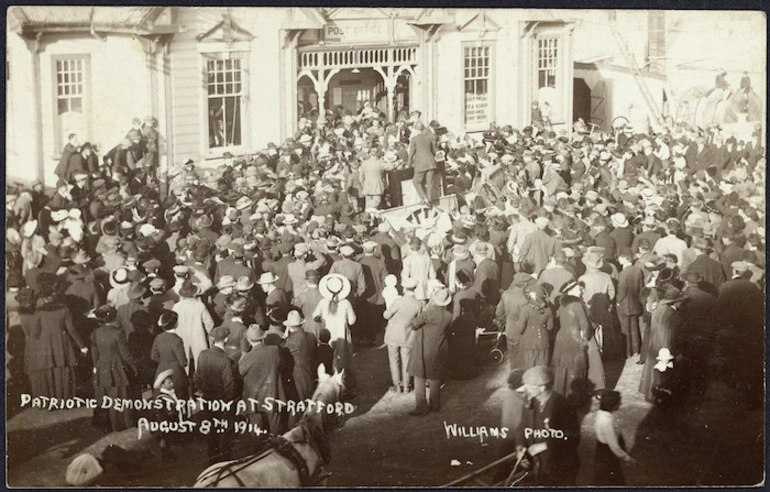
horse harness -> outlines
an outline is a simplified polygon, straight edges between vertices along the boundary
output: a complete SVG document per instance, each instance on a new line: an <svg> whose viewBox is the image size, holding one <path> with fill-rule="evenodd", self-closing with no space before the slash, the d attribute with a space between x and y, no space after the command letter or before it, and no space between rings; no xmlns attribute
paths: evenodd
<svg viewBox="0 0 770 492"><path fill-rule="evenodd" d="M216 477L211 485L217 485L222 479L232 476L238 483L239 487L246 487L246 485L239 477L237 472L259 461L269 455L274 451L286 458L294 465L297 470L302 488L316 485L328 477L330 473L326 471L323 465L323 458L315 445L311 441L307 441L322 460L315 472L311 475L304 459L292 444L282 436L279 435L269 434L266 447L262 452L255 456L248 456L231 462L219 468L216 472Z"/></svg>

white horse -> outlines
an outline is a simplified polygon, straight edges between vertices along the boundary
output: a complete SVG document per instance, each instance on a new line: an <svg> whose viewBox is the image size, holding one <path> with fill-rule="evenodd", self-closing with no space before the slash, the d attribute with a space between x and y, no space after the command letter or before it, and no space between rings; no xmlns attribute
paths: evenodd
<svg viewBox="0 0 770 492"><path fill-rule="evenodd" d="M329 458L328 436L334 429L337 418L325 411L317 412L317 406L311 406L302 417L297 425L276 441L276 445L257 455L252 455L236 460L221 462L210 466L199 475L194 485L195 488L296 488L317 485L324 486L329 475L323 467ZM324 406L338 402L343 388L343 371L329 377L322 363L318 369L319 384L311 400ZM304 483L301 468L304 468ZM283 443L284 449L279 449Z"/></svg>

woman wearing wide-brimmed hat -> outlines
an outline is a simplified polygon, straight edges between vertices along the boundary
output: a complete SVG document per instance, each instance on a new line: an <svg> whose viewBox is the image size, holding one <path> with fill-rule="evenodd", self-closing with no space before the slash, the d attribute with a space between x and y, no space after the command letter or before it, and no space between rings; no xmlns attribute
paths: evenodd
<svg viewBox="0 0 770 492"><path fill-rule="evenodd" d="M94 375L95 397L99 401L105 396L115 399L126 399L138 396L130 387L137 370L136 362L130 352L123 332L117 322L117 312L113 306L103 305L96 309L90 316L98 322L99 326L91 335L91 355L94 366ZM119 411L109 409L109 427L104 430L115 431L120 431L134 426L133 412L127 410Z"/></svg>
<svg viewBox="0 0 770 492"><path fill-rule="evenodd" d="M440 405L440 393L441 381L445 376L446 365L448 352L447 330L452 320L452 313L445 308L452 302L452 297L447 289L442 288L434 291L426 308L412 323L412 327L415 331L415 336L408 364L408 372L414 376L416 407L409 415L423 415L433 411L439 411ZM426 381L429 382L430 388L429 402L426 398Z"/></svg>
<svg viewBox="0 0 770 492"><path fill-rule="evenodd" d="M347 299L351 292L351 283L343 274L328 274L319 281L319 290L323 298L319 302L313 314L313 318L323 322L324 326L331 334L330 344L334 350L334 366L337 371L345 370L345 387L349 392L355 387L356 381L352 361L352 342L350 328L356 321L357 317L351 302Z"/></svg>
<svg viewBox="0 0 770 492"><path fill-rule="evenodd" d="M42 262L45 249L45 240L37 233L38 229L38 220L32 220L23 225L20 232L22 237L21 254L23 259L22 270L23 275L29 270L37 267Z"/></svg>
<svg viewBox="0 0 770 492"><path fill-rule="evenodd" d="M71 311L57 293L57 278L54 273L44 272L39 275L40 290L39 295L43 299L37 310L33 332L38 339L42 370L46 388L45 395L62 399L74 397L76 386L75 369L79 359L78 350L84 355L89 351L86 342L79 334L73 321Z"/></svg>
<svg viewBox="0 0 770 492"><path fill-rule="evenodd" d="M548 365L550 348L550 333L553 329L553 314L547 302L548 295L542 285L532 284L524 290L528 301L520 310L516 328L521 337L518 349L518 360L517 367L525 370L540 365Z"/></svg>
<svg viewBox="0 0 770 492"><path fill-rule="evenodd" d="M640 382L639 392L643 394L647 401L654 402L655 398L653 391L658 380L655 372L658 354L662 348L668 349L671 353L679 354L678 342L681 335L677 332L681 329L682 319L679 307L685 299L680 290L672 284L668 284L659 289L659 301L654 303L650 323L649 340L647 344L645 355L645 361Z"/></svg>
<svg viewBox="0 0 770 492"><path fill-rule="evenodd" d="M40 344L40 340L37 335L36 328L36 312L37 295L33 289L27 287L19 290L16 299L18 302L18 310L20 323L25 335L24 354L24 372L28 377L30 385L30 392L33 397L48 396L43 363L42 352L39 348Z"/></svg>
<svg viewBox="0 0 770 492"><path fill-rule="evenodd" d="M109 291L107 295L107 302L117 309L120 306L129 302L128 291L130 285L129 272L126 267L121 266L110 272L109 282L112 288Z"/></svg>

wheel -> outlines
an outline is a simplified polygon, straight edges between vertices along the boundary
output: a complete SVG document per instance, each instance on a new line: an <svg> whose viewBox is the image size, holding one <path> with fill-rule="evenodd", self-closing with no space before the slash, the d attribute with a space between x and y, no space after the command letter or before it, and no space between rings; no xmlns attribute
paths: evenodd
<svg viewBox="0 0 770 492"><path fill-rule="evenodd" d="M498 365L503 362L504 354L500 349L496 348L490 352L490 356L493 361Z"/></svg>
<svg viewBox="0 0 770 492"><path fill-rule="evenodd" d="M618 116L613 119L611 123L611 127L615 130L620 129L625 126L629 125L629 121L626 117L622 116Z"/></svg>

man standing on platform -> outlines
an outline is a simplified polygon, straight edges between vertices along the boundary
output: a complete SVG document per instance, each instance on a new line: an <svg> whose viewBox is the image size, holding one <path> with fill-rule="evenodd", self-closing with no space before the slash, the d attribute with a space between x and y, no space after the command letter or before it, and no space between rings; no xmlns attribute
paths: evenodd
<svg viewBox="0 0 770 492"><path fill-rule="evenodd" d="M413 183L420 198L423 203L432 203L437 197L435 196L434 179L436 179L436 165L434 157L436 150L436 143L430 134L426 133L424 124L419 121L414 126L412 138L409 145L408 156L408 165L414 169Z"/></svg>

